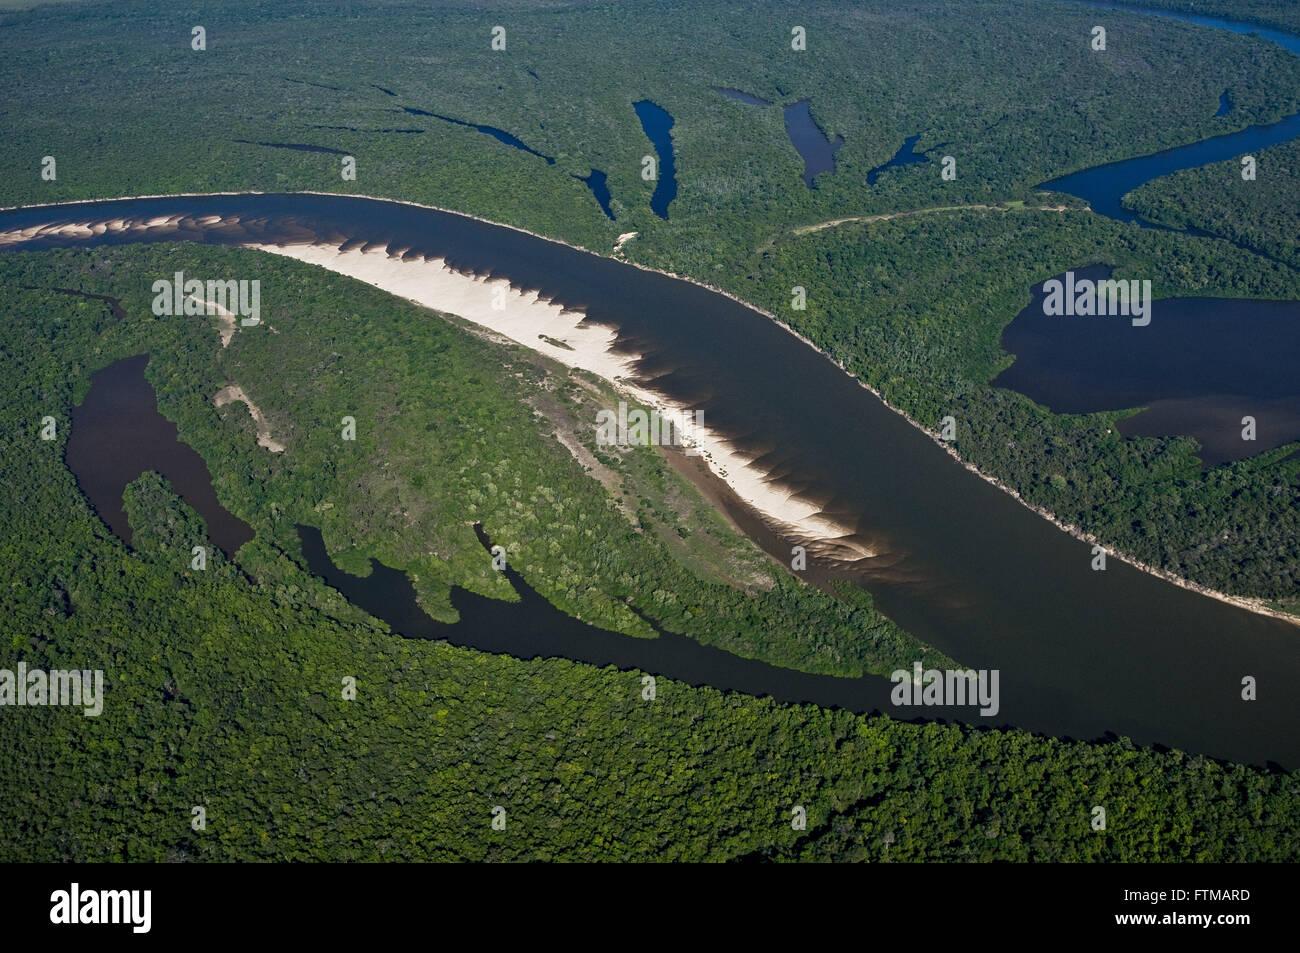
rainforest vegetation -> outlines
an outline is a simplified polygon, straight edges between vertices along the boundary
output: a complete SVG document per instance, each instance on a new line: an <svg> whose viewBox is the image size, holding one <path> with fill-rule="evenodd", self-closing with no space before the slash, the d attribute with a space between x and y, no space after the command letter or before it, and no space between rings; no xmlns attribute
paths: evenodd
<svg viewBox="0 0 1300 953"><path fill-rule="evenodd" d="M297 17L290 6L208 8L208 48L197 52L178 14L128 2L132 30L94 3L5 15L7 101L0 202L12 204L143 193L307 189L382 195L462 210L608 253L618 234L636 230L625 257L724 287L781 315L922 423L959 408L967 424L961 454L1032 499L1114 547L1214 588L1289 604L1295 600L1295 467L1280 452L1201 474L1187 439L1101 439L1108 421L1052 416L987 384L999 366L997 332L1025 304L1031 283L1092 261L1153 263L1164 294L1297 296L1297 275L1199 239L1133 235L1133 228L1071 214L1059 225L1028 212L1045 204L1081 205L1033 187L1064 172L1279 118L1300 109L1300 59L1263 40L1072 3L812 3L798 7L810 49L792 51L788 8L766 4L503 4L507 49L494 52L481 10L446 4L436 14L405 3L314 5L312 18ZM1287 163L1270 161L1249 197L1239 188L1186 211L1181 193L1158 214L1171 221L1208 220L1215 231L1286 259ZM814 119L828 136L844 135L836 170L806 189L780 114L722 97L711 86L735 87L777 102L810 97ZM668 222L653 214L640 160L652 149L631 106L648 98L671 112L679 189ZM967 204L1025 207L1024 214L934 215L895 225L830 228L793 240L794 229L830 220ZM943 181L934 162L888 170L869 188L864 176L919 132L918 150L957 158L957 179ZM1044 237L1011 255L963 257L996 231L1003 249L1022 227ZM338 154L264 148L259 141L338 149L357 158L356 180L343 179ZM613 222L580 179L594 168L608 173ZM160 151L135 146L177 117L190 123ZM1088 49L1089 29L1103 12L1111 42L1104 59ZM815 308L788 315L793 285L812 288ZM99 90L93 102L63 92L82 73ZM473 126L491 126L556 162L508 145ZM1225 88L1235 107L1225 120L1212 118ZM40 159L57 159L57 179L42 179Z"/></svg>
<svg viewBox="0 0 1300 953"><path fill-rule="evenodd" d="M649 638L653 625L746 656L818 673L884 672L911 658L946 661L882 616L863 592L830 597L770 562L652 452L583 453L584 426L612 397L600 384L345 278L251 251L170 245L0 255L0 441L0 567L5 657L44 667L104 668L109 692L99 719L49 707L0 718L0 860L464 859L1293 860L1300 856L1300 786L1292 776L1116 742L1093 744L792 706L663 681L654 703L642 699L640 675L557 660L527 661L399 637L305 571L293 524L319 525L338 564L363 573L370 555L409 573L427 613L450 621L452 586L511 599L472 532L477 520L507 548L511 565L558 608L604 627ZM625 258L713 284L774 312L926 427L954 414L960 455L1038 504L1122 550L1201 583L1294 609L1300 602L1300 461L1293 446L1204 470L1190 438L1121 438L1113 414L1058 415L989 383L1008 362L998 337L1043 278L1094 262L1155 282L1155 294L1299 298L1294 143L1263 152L1258 182L1242 184L1232 162L1169 177L1129 197L1145 217L1231 239L1196 238L1110 222L1035 186L1070 171L1281 118L1300 109L1300 60L1261 40L1083 4L993 0L839 3L642 2L352 3L207 4L190 10L131 0L50 5L1 15L0 206L176 192L315 190L389 197L463 211L607 253L626 232ZM222 504L256 528L254 541L194 572L187 554L203 523L157 474L142 474L124 496L136 537L128 548L95 516L63 462L68 420L97 368L144 351L161 410L206 461ZM149 315L152 278L207 266L279 286L287 303L222 349L214 323ZM808 97L817 126L845 144L811 190L777 109L752 108L711 91L734 87L781 104ZM646 98L671 112L678 192L666 222L653 213L641 158L652 150L631 105ZM1273 0L1136 0L1298 29L1293 4ZM866 177L918 133L917 151L956 158L957 179L941 180L937 160ZM243 403L213 407L214 394L240 384L289 453L264 450ZM581 178L605 173L612 221ZM1092 56L1089 29L1107 23L1109 55ZM945 209L805 231L832 220ZM103 300L67 295L60 287L121 298L125 318ZM339 439L343 415L356 417L357 441ZM45 415L60 423L56 441L38 439ZM808 50L790 49L793 25L807 28ZM1232 89L1233 112L1212 118L1223 90ZM807 288L807 310L790 309L792 286ZM1107 807L1106 833L1088 824L1096 804ZM355 180L341 177L341 152L358 160ZM807 831L790 828L795 805L808 809ZM495 24L506 26L506 50L489 46ZM507 831L492 830L493 807L506 808ZM202 805L210 824L193 831L191 808ZM479 129L503 130L528 152Z"/></svg>
<svg viewBox="0 0 1300 953"><path fill-rule="evenodd" d="M1130 193L1125 203L1144 218L1172 228L1193 227L1265 253L1300 270L1300 144L1294 141L1259 151L1256 158L1256 179L1243 179L1241 162L1235 159L1163 177Z"/></svg>
<svg viewBox="0 0 1300 953"><path fill-rule="evenodd" d="M252 251L167 244L72 252L21 253L0 258L5 285L22 290L7 300L6 362L22 362L28 334L46 342L69 374L20 420L33 427L46 415L65 420L90 371L114 358L147 351L161 412L177 421L181 437L204 457L223 505L255 528L257 539L239 552L247 572L269 583L286 554L300 555L295 523L319 525L338 564L363 574L371 556L410 573L426 612L438 619L455 619L447 594L453 585L498 598L515 598L474 535L479 522L505 547L509 564L559 608L604 628L652 637L647 621L742 655L831 674L887 673L921 655L941 659L873 610L865 592L834 599L777 566L728 524L648 446L594 456L596 414L610 400L596 385L520 348L485 342L377 289L293 261ZM215 317L155 318L149 310L154 278L182 269L255 276L278 304L264 328L241 328L222 349ZM256 427L243 402L214 407L213 396L230 383L243 389L289 453L273 454L256 443ZM107 304L38 289L115 290L129 319L82 327L72 314L107 310ZM584 465L551 434L587 445ZM356 421L356 440L342 440L344 416Z"/></svg>
<svg viewBox="0 0 1300 953"><path fill-rule="evenodd" d="M526 661L395 636L303 570L280 528L326 497L366 525L349 465L302 500L279 493L280 517L266 493L302 477L299 468L257 446L236 405L217 413L203 397L220 372L238 374L298 455L321 466L313 413L293 409L299 367L318 367L323 353L355 368L385 355L404 414L439 423L421 451L460 445L471 455L483 420L519 427L519 453L533 454L525 492L549 485L579 491L584 480L533 431L516 393L489 391L460 406L434 388L404 391L403 359L380 341L396 325L418 354L465 357L489 346L403 304L340 278L330 292L238 334L220 360L217 333L200 318L140 318L147 266L169 266L180 246L137 246L105 252L45 252L0 258L5 285L74 282L123 290L129 320L114 317L109 303L34 290L4 298L3 495L0 499L0 599L6 655L43 668L101 668L106 678L104 713L94 719L61 707L8 710L0 721L0 860L94 861L281 860L1285 860L1300 855L1300 787L1293 776L1113 742L1092 744L794 706L661 680L655 700L644 700L640 674L553 660ZM203 522L157 474L142 474L124 494L134 536L129 549L97 519L61 459L66 427L53 442L38 438L42 415L64 421L94 368L144 345L157 355L148 372L187 439L203 448L224 503L256 523L259 536L230 557L217 551L203 572L190 569L190 545L203 537ZM472 582L482 558L460 556L462 511L444 538L427 518L420 531L447 546L445 578ZM708 549L715 564L761 577L767 571L719 527ZM645 572L666 573L667 547L622 542L626 557L652 560ZM251 352L277 347L281 390L258 375ZM308 315L322 323L319 349L286 366L289 351L310 345L298 325ZM501 501L487 493L474 511L488 521L514 507L506 476ZM359 321L374 349L329 334L333 320ZM186 248L189 263L253 257L251 252ZM555 557L521 566L540 583L559 563ZM325 517L332 539L351 543L360 531ZM780 613L782 600L751 592L753 611ZM426 507L451 507L451 495L426 487ZM379 531L365 547L391 553L396 543ZM396 454L391 499L407 500ZM497 365L525 370L523 354L497 355ZM1092 830L1093 806L1107 809L1107 831ZM281 281L307 268L274 260ZM807 612L827 612L813 596L795 593ZM698 581L700 598L715 598L721 585ZM790 824L796 805L807 811L806 831ZM603 505L595 490L562 499ZM491 826L497 807L506 810L506 830ZM191 826L196 806L205 809L203 830Z"/></svg>

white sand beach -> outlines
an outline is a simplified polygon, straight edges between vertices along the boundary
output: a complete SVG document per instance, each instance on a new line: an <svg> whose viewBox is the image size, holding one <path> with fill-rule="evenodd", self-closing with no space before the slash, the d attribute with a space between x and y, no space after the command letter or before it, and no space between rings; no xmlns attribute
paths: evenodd
<svg viewBox="0 0 1300 953"><path fill-rule="evenodd" d="M341 251L332 245L249 245L265 252L286 256L354 278L437 311L453 314L567 365L586 370L619 387L637 401L677 420L691 409L673 405L636 383L635 357L612 352L616 334L606 327L583 323L583 314L512 287L506 279L485 280L452 270L440 259L401 260L380 249ZM766 518L779 533L835 550L836 558L859 559L874 555L847 539L853 530L820 516L819 507L768 481L768 476L704 423L689 430L708 466L746 502ZM550 344L547 338L567 344L569 349Z"/></svg>

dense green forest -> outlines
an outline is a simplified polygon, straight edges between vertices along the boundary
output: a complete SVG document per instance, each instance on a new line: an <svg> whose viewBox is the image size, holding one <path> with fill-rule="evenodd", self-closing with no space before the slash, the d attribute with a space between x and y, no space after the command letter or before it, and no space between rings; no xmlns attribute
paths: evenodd
<svg viewBox="0 0 1300 953"><path fill-rule="evenodd" d="M958 447L965 458L1106 543L1214 588L1291 604L1295 599L1295 469L1277 453L1201 474L1187 440L1101 440L1109 421L1052 416L986 384L998 366L997 333L1028 299L1028 286L1068 267L1099 261L1154 268L1161 294L1298 296L1300 284L1261 262L1192 239L1134 237L1128 227L1066 215L1068 239L1047 238L1029 252L1013 245L1017 228L1054 229L1025 213L918 216L914 222L825 229L790 243L795 228L839 218L966 204L1055 204L1033 186L1064 172L1279 118L1300 108L1300 59L1265 41L1125 12L1023 0L799 5L809 49L790 50L791 8L771 3L519 3L485 12L472 5L318 4L303 18L288 4L161 13L148 4L57 6L4 16L6 101L0 203L30 203L96 196L194 191L310 189L383 195L461 210L607 252L620 232L639 232L622 250L629 259L710 282L777 312L923 423L958 408L970 425ZM781 103L807 96L825 134L845 136L836 171L806 189L779 110L748 107L710 90L733 86ZM651 149L630 106L645 97L671 111L680 191L666 223L652 213L640 161ZM958 159L956 181L941 180L936 162L890 170L868 188L864 172L886 161L910 134L921 134L917 149ZM1285 236L1288 212L1273 212L1254 226L1247 207L1221 227L1229 235L1262 228ZM608 220L577 175L607 171L616 221ZM356 181L341 179L339 156L256 144L306 144L357 156ZM509 147L465 122L499 127L555 162ZM179 117L189 126L159 151L136 147ZM794 284L812 288L816 305L805 314L784 313ZM1286 205L1285 188L1263 180L1254 205ZM1092 53L1086 39L1100 17L1111 39L1104 58ZM1225 120L1212 118L1222 90L1231 89L1235 108ZM190 24L206 21L207 50L190 49ZM492 51L489 31L500 20L507 30L506 50ZM1007 256L977 255L994 229ZM41 180L40 158L57 158L58 179ZM98 91L93 102L69 93L82 78ZM1200 218L1214 217L1224 200L1203 203ZM948 256L964 280L949 290ZM963 267L968 248L987 272ZM903 309L885 317L883 301Z"/></svg>
<svg viewBox="0 0 1300 953"><path fill-rule="evenodd" d="M1173 228L1194 227L1272 256L1300 270L1300 143L1293 141L1259 151L1256 157L1256 179L1243 181L1241 160L1234 159L1164 177L1135 190L1125 198L1126 205L1147 219Z"/></svg>
<svg viewBox="0 0 1300 953"><path fill-rule="evenodd" d="M1293 32L1300 32L1300 8L1291 0L1126 0L1133 7L1144 7L1205 16L1213 16L1253 23Z"/></svg>
<svg viewBox="0 0 1300 953"><path fill-rule="evenodd" d="M516 598L473 534L478 521L505 547L509 564L556 606L597 626L648 637L654 634L645 620L739 654L810 671L838 674L886 673L919 657L942 659L872 609L870 597L858 590L834 599L777 566L734 530L648 446L594 457L596 415L614 396L531 351L482 341L417 307L347 278L262 252L169 244L20 254L0 257L0 284L15 289L68 288L119 295L130 320L73 328L66 294L21 290L6 298L5 367L22 360L25 337L43 338L68 375L16 419L64 418L87 384L87 372L117 357L147 351L160 408L206 461L222 504L257 530L239 558L250 573L270 586L287 555L299 554L295 523L318 525L341 566L365 574L369 556L409 572L428 615L454 620L448 596L453 585L498 598ZM154 318L149 309L153 279L183 269L256 276L276 305L266 328L241 329L223 350L214 318ZM254 423L242 402L214 408L213 396L229 383L239 385L260 410L286 453L275 455L257 444ZM558 432L586 445L586 465L551 435ZM356 441L341 439L344 416L356 420ZM104 303L75 299L81 312L105 308Z"/></svg>
<svg viewBox="0 0 1300 953"><path fill-rule="evenodd" d="M0 346L3 459L0 564L6 657L44 668L101 668L107 681L102 715L52 707L9 710L0 719L0 861L368 860L1294 860L1300 853L1298 777L1113 743L1088 744L939 724L917 725L689 687L661 678L655 700L644 700L640 675L557 660L525 661L394 636L304 571L292 551L277 547L278 527L321 497L279 497L284 516L270 517L262 489L289 487L314 458L311 416L297 417L298 370L334 353L352 372L322 375L328 388L382 358L407 415L439 420L437 444L474 446L480 414L519 428L520 453L536 453L524 487L565 479L564 450L548 460L541 449L558 444L527 433L516 393L486 389L460 406L442 403L437 390L404 391L403 360L383 338L396 326L414 354L495 357L494 366L525 370L527 355L501 352L411 307L347 280L279 311L263 327L239 331L225 357L206 318L142 318L151 268L170 267L178 245L0 257L5 285L115 287L130 318L115 319L108 303L38 290L7 294L0 308L8 333ZM67 427L51 442L38 439L42 415L65 421L94 368L145 345L158 356L148 371L185 437L203 448L224 503L256 524L259 537L228 559L218 552L202 572L190 569L188 552L204 525L157 474L144 474L126 489L134 545L129 551L90 511L62 459ZM238 376L291 445L283 460L258 447L234 404L224 419L203 401L219 372ZM285 282L308 269L250 252L190 247L187 262L262 263ZM345 509L352 474L340 458L341 475L320 491ZM278 386L259 377L254 353L268 348L279 357ZM347 320L368 331L345 339L332 334L332 322ZM718 528L715 556L740 543ZM485 500L476 514L490 520L505 506ZM1106 830L1092 830L1093 807L1106 808ZM791 827L796 806L806 809L807 830ZM524 570L542 586L550 563ZM335 542L356 531L327 522ZM656 547L621 545L647 560ZM491 826L497 807L505 809L505 830ZM447 499L425 487L429 507ZM754 566L734 552L727 566ZM573 473L571 494L589 478ZM828 620L824 604L804 607ZM299 330L309 314L319 331Z"/></svg>
<svg viewBox="0 0 1300 953"><path fill-rule="evenodd" d="M34 708L0 718L0 860L456 859L1293 860L1300 858L1300 778L1170 752L866 717L661 682L656 702L642 700L640 673L494 655L399 637L305 571L293 524L319 525L336 563L362 573L370 556L409 572L426 612L451 621L451 587L511 599L471 529L480 520L530 584L562 610L611 629L651 638L651 623L741 655L818 673L885 672L916 657L947 664L849 590L834 599L771 563L650 450L595 455L583 425L614 397L601 383L337 275L249 251L174 244L2 256L0 573L5 657L44 667L103 667L109 687L103 716ZM1111 432L1121 414L1057 415L989 383L1008 361L998 337L1044 277L1095 262L1153 281L1156 293L1298 298L1294 143L1263 152L1257 191L1224 181L1232 163L1169 177L1130 196L1135 209L1169 225L1193 224L1243 245L1121 226L1034 187L1056 175L1263 122L1300 110L1300 60L1264 41L1076 3L987 0L840 3L577 2L233 4L170 8L132 0L1 12L0 206L174 192L319 190L390 197L464 211L607 253L620 233L636 231L624 257L718 286L775 313L925 426L956 415L961 456L1107 544L1212 587L1300 607L1300 460L1293 446L1204 471L1190 438L1123 438ZM254 541L191 572L187 554L203 523L157 474L143 474L125 494L136 545L126 548L90 510L63 461L68 418L98 367L145 350L161 410L207 462L221 503L257 529ZM205 268L258 279L283 291L267 327L239 331L223 351L214 324L149 316L152 278ZM778 109L754 109L710 91L716 84L786 103L808 96L822 131L846 138L834 171L808 190ZM647 97L672 112L679 192L666 222L652 214L640 159L652 150L630 105ZM1299 28L1292 4L1274 0L1133 0ZM941 181L936 161L864 178L916 133L918 150L957 157L958 179ZM228 382L244 388L287 453L260 448L245 405L211 403ZM607 172L615 221L608 220L578 175ZM948 211L799 231L828 220L937 208ZM555 161L553 165L463 124L493 125ZM128 319L54 288L121 297ZM341 179L339 154L282 147L302 144L356 156L357 179ZM1089 29L1108 25L1109 55L1090 54ZM37 438L45 414L60 422L57 441ZM808 310L790 311L792 285L808 289ZM339 439L344 414L359 421L356 443ZM808 51L790 50L792 25L807 28ZM1106 806L1108 830L1090 830L1092 806ZM1235 105L1226 119L1211 118L1225 88ZM808 830L791 830L793 806L807 807ZM489 48L495 24L507 27L506 51ZM191 829L193 807L207 808L207 830ZM41 178L43 156L57 158L57 179ZM508 811L506 831L490 826L495 805ZM190 48L201 23L208 49Z"/></svg>

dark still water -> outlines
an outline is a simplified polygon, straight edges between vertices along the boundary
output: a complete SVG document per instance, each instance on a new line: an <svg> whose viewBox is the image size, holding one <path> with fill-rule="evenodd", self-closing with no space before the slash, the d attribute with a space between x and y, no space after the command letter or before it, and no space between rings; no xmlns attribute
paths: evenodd
<svg viewBox="0 0 1300 953"><path fill-rule="evenodd" d="M1300 765L1300 629L1173 586L1112 559L1106 572L1091 571L1091 548L1061 532L965 468L821 355L746 305L695 285L474 219L376 200L316 195L246 195L120 201L0 212L0 250L180 239L237 244L255 242L375 243L395 254L441 258L457 270L501 277L618 331L618 348L642 356L637 368L642 384L687 407L701 409L708 424L755 458L772 480L818 503L825 514L848 525L875 556L838 569L860 581L898 624L972 668L1000 670L1001 710L996 721L1058 736L1095 739L1109 732L1235 760ZM749 664L721 654L707 674L646 666L665 675L747 691ZM139 225L120 232L58 234L58 223L93 223L120 218ZM1246 674L1260 679L1259 702L1241 702L1239 685ZM808 691L805 676L785 672L783 699ZM263 304L272 308L277 290L263 286Z"/></svg>
<svg viewBox="0 0 1300 953"><path fill-rule="evenodd" d="M1266 147L1290 141L1300 135L1300 113L1270 125L1249 127L1239 132L1226 134L1157 153L1091 168L1043 183L1036 188L1067 193L1085 199L1095 212L1120 221L1139 221L1138 216L1122 206L1121 200L1125 195L1152 180L1179 171L1196 168L1246 154L1255 154Z"/></svg>
<svg viewBox="0 0 1300 953"><path fill-rule="evenodd" d="M256 145L271 148L339 155L347 155L345 151L317 145L294 143L275 143L237 139L231 141L241 144Z"/></svg>
<svg viewBox="0 0 1300 953"><path fill-rule="evenodd" d="M882 711L919 713L916 718L969 718L969 712L940 707L901 709L889 703L890 681L880 677L842 678L802 673L739 657L673 633L660 632L657 638L635 638L588 625L558 610L534 591L512 567L504 571L521 600L514 603L487 598L453 587L451 600L461 619L454 625L439 623L426 615L416 601L414 589L406 574L371 559L371 573L361 578L339 569L327 553L320 529L300 524L297 529L308 569L355 604L388 623L394 631L407 637L439 639L487 652L506 654L522 659L561 657L602 667L611 666L671 676L692 685L717 687L794 703L809 702L864 713ZM1002 723L1000 718L989 717L989 724Z"/></svg>
<svg viewBox="0 0 1300 953"><path fill-rule="evenodd" d="M178 437L177 427L158 411L155 394L144 373L148 354L123 359L95 373L85 401L73 411L65 459L87 499L116 535L129 544L133 533L121 503L124 488L146 471L155 471L166 477L175 491L204 518L209 540L229 555L253 538L253 529L221 507L212 487L210 474L202 457Z"/></svg>
<svg viewBox="0 0 1300 953"><path fill-rule="evenodd" d="M1043 284L1033 287L1033 301L1003 330L1002 345L1017 361L994 380L994 385L1015 390L1059 413L1084 413L1140 407L1149 409L1119 424L1123 434L1151 436L1190 435L1202 443L1201 459L1207 466L1242 458L1300 439L1300 302L1205 298L1175 298L1152 301L1150 324L1136 327L1124 316L1045 315ZM1096 281L1110 275L1110 268L1095 266L1074 270L1075 281ZM1242 440L1242 417L1256 418L1256 440Z"/></svg>
<svg viewBox="0 0 1300 953"><path fill-rule="evenodd" d="M671 132L674 122L673 118L666 110L649 100L642 100L634 103L634 109L645 133L653 145L658 155L657 180L650 204L653 212L663 219L668 220L668 207L677 194L677 184L675 172L675 162Z"/></svg>
<svg viewBox="0 0 1300 953"><path fill-rule="evenodd" d="M586 184L596 199L606 217L613 221L615 217L611 207L611 195L607 185L607 177L605 173L596 169L591 169L589 176L573 176Z"/></svg>
<svg viewBox="0 0 1300 953"><path fill-rule="evenodd" d="M738 89L715 86L710 87L710 89L728 98L733 99L746 104L764 107L772 105L770 101Z"/></svg>
<svg viewBox="0 0 1300 953"><path fill-rule="evenodd" d="M906 138L904 143L893 157L884 165L874 168L867 173L866 180L868 185L874 185L881 174L893 168L914 164L925 163L930 161L927 155L915 151L915 145L919 141L920 133Z"/></svg>
<svg viewBox="0 0 1300 953"><path fill-rule="evenodd" d="M835 155L844 142L843 138L837 135L833 140L828 138L812 118L809 100L804 99L784 107L785 126L790 140L804 161L803 182L810 188L816 188L814 180L817 175L835 171Z"/></svg>
<svg viewBox="0 0 1300 953"><path fill-rule="evenodd" d="M515 149L542 159L549 165L556 163L554 158L543 154L531 148L515 136L496 127L464 121L447 116L412 107L402 107L403 111L412 115L434 118L452 124L473 129L496 140L501 143Z"/></svg>

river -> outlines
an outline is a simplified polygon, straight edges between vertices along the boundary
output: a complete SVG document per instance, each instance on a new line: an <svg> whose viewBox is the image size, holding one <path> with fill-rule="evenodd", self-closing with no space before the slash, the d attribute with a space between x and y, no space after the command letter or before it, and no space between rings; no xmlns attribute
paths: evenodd
<svg viewBox="0 0 1300 953"><path fill-rule="evenodd" d="M586 315L585 321L615 329L617 351L636 356L637 382L679 404L703 410L708 423L749 454L774 483L787 486L854 531L855 542L872 557L834 567L871 590L880 608L906 629L971 667L1001 671L1001 712L988 725L1011 725L1060 737L1096 738L1111 734L1244 762L1300 767L1300 720L1292 689L1300 682L1300 629L1189 591L1111 559L1105 571L1093 571L1090 547L1062 532L968 470L824 357L755 310L699 286L465 216L372 199L300 194L180 197L91 203L0 212L0 232L29 231L0 250L177 240L243 244L375 244L399 255L443 259L458 271L500 277ZM828 679L772 668L668 637L647 658L614 660L699 684L865 710L888 709L884 679ZM1247 130L1211 140L1210 152L1187 152L1201 144L1081 172L1047 185L1090 181L1096 210L1122 218L1118 198L1142 181L1234 152L1258 133ZM1240 684L1246 675L1259 679L1258 701L1242 701ZM472 645L486 634L446 629L448 640ZM1203 17L1182 17L1204 25L1257 30ZM788 542L766 533L765 542L777 556ZM82 232L47 228L62 223L89 226ZM274 289L264 290L264 307L274 307ZM958 716L981 724L972 711Z"/></svg>
<svg viewBox="0 0 1300 953"><path fill-rule="evenodd" d="M1062 737L1095 738L1111 733L1240 761L1300 765L1300 732L1290 688L1300 682L1300 633L1295 626L1181 589L1112 559L1105 571L1092 571L1090 547L1070 537L964 467L822 355L757 311L703 287L469 217L374 199L302 194L213 196L130 200L0 212L0 232L31 229L12 249L186 239L234 244L269 242L374 243L404 257L441 257L461 271L505 277L617 331L616 349L636 355L639 382L682 405L702 409L707 422L754 456L759 467L855 530L858 544L876 555L838 568L871 590L881 609L908 630L971 667L1000 670L1002 708L994 722ZM780 687L754 680L755 663L711 654L705 670L667 666L655 673L736 690L762 689L775 697L834 703L803 675L783 672ZM1260 679L1259 701L1241 701L1241 678ZM887 683L876 678L868 689L872 697L884 700ZM263 313L275 308L275 288L262 290ZM83 230L41 229L57 222L91 224ZM876 706L846 697L854 708Z"/></svg>

